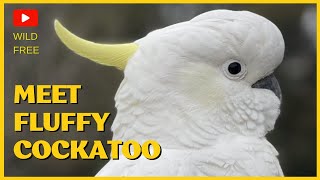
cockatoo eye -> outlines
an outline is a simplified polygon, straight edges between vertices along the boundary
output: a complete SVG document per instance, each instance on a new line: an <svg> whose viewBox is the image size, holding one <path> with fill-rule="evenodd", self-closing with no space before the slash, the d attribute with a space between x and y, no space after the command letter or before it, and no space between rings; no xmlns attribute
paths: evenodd
<svg viewBox="0 0 320 180"><path fill-rule="evenodd" d="M241 72L241 64L237 62L234 62L230 64L229 63L228 70L230 74L235 75Z"/></svg>
<svg viewBox="0 0 320 180"><path fill-rule="evenodd" d="M241 63L240 61L234 60L230 60L223 64L223 68L222 66L225 76L228 77L230 79L234 80L238 80L243 79L247 72L245 64Z"/></svg>

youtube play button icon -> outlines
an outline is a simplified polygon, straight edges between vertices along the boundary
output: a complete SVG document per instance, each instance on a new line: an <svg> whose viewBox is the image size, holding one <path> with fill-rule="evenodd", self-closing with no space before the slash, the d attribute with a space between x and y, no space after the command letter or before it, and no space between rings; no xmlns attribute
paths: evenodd
<svg viewBox="0 0 320 180"><path fill-rule="evenodd" d="M22 14L21 17L21 22L23 23L28 20L30 19L30 17L24 14Z"/></svg>
<svg viewBox="0 0 320 180"><path fill-rule="evenodd" d="M35 9L17 9L13 11L13 25L19 27L31 27L38 26L38 11Z"/></svg>

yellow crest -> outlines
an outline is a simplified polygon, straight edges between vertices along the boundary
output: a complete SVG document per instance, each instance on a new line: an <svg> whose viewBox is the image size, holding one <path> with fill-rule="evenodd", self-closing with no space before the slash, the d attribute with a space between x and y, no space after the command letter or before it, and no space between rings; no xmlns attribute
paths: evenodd
<svg viewBox="0 0 320 180"><path fill-rule="evenodd" d="M78 37L69 31L57 20L55 20L54 25L56 33L60 39L66 46L77 54L81 56L85 57L97 63L108 66L113 66L119 69L123 70L125 67L128 61L136 51L138 49L138 45L134 43L120 44L100 44L88 41Z"/></svg>

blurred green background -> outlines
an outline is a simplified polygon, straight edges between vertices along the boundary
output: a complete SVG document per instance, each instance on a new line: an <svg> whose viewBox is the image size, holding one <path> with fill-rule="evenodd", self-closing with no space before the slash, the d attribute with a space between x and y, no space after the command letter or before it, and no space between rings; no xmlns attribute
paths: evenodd
<svg viewBox="0 0 320 180"><path fill-rule="evenodd" d="M111 67L100 66L73 53L60 42L54 32L53 24L54 19L58 19L72 32L81 37L96 42L129 42L141 38L151 31L179 22L188 20L203 12L216 9L247 10L257 13L267 18L277 25L283 34L286 44L284 61L276 71L283 95L282 110L274 130L268 134L268 139L280 153L279 159L285 175L290 176L316 176L316 5L248 5L244 4L232 5L199 4L141 5L110 5L106 4L92 5L88 4L76 5L29 5L5 4L5 176L94 176L107 161L98 159L92 160L58 160L52 157L46 160L40 160L33 158L29 160L20 160L13 155L13 146L19 139L26 139L32 142L41 139L53 142L59 139L69 140L94 139L99 139L103 141L111 139L112 135L109 129L116 114L113 97L123 77L123 73ZM111 116L106 123L108 131L99 133L95 131L95 126L87 128L86 132L76 132L76 128L67 133L27 132L14 133L14 120L13 116L15 112L111 112ZM79 103L75 105L57 105L13 104L14 84L82 84L84 89L79 92ZM17 28L12 25L12 10L19 8L39 9L39 26L34 28ZM13 55L13 45L40 45L40 56ZM13 41L12 32L35 32L39 33L39 39L34 42Z"/></svg>

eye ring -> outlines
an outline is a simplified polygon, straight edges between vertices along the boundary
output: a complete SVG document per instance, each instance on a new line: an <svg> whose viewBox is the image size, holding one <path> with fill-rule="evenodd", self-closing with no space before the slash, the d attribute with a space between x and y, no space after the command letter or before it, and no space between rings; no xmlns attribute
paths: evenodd
<svg viewBox="0 0 320 180"><path fill-rule="evenodd" d="M240 80L244 78L247 72L247 70L245 64L240 61L231 59L224 63L222 67L224 73L226 77L232 80Z"/></svg>

